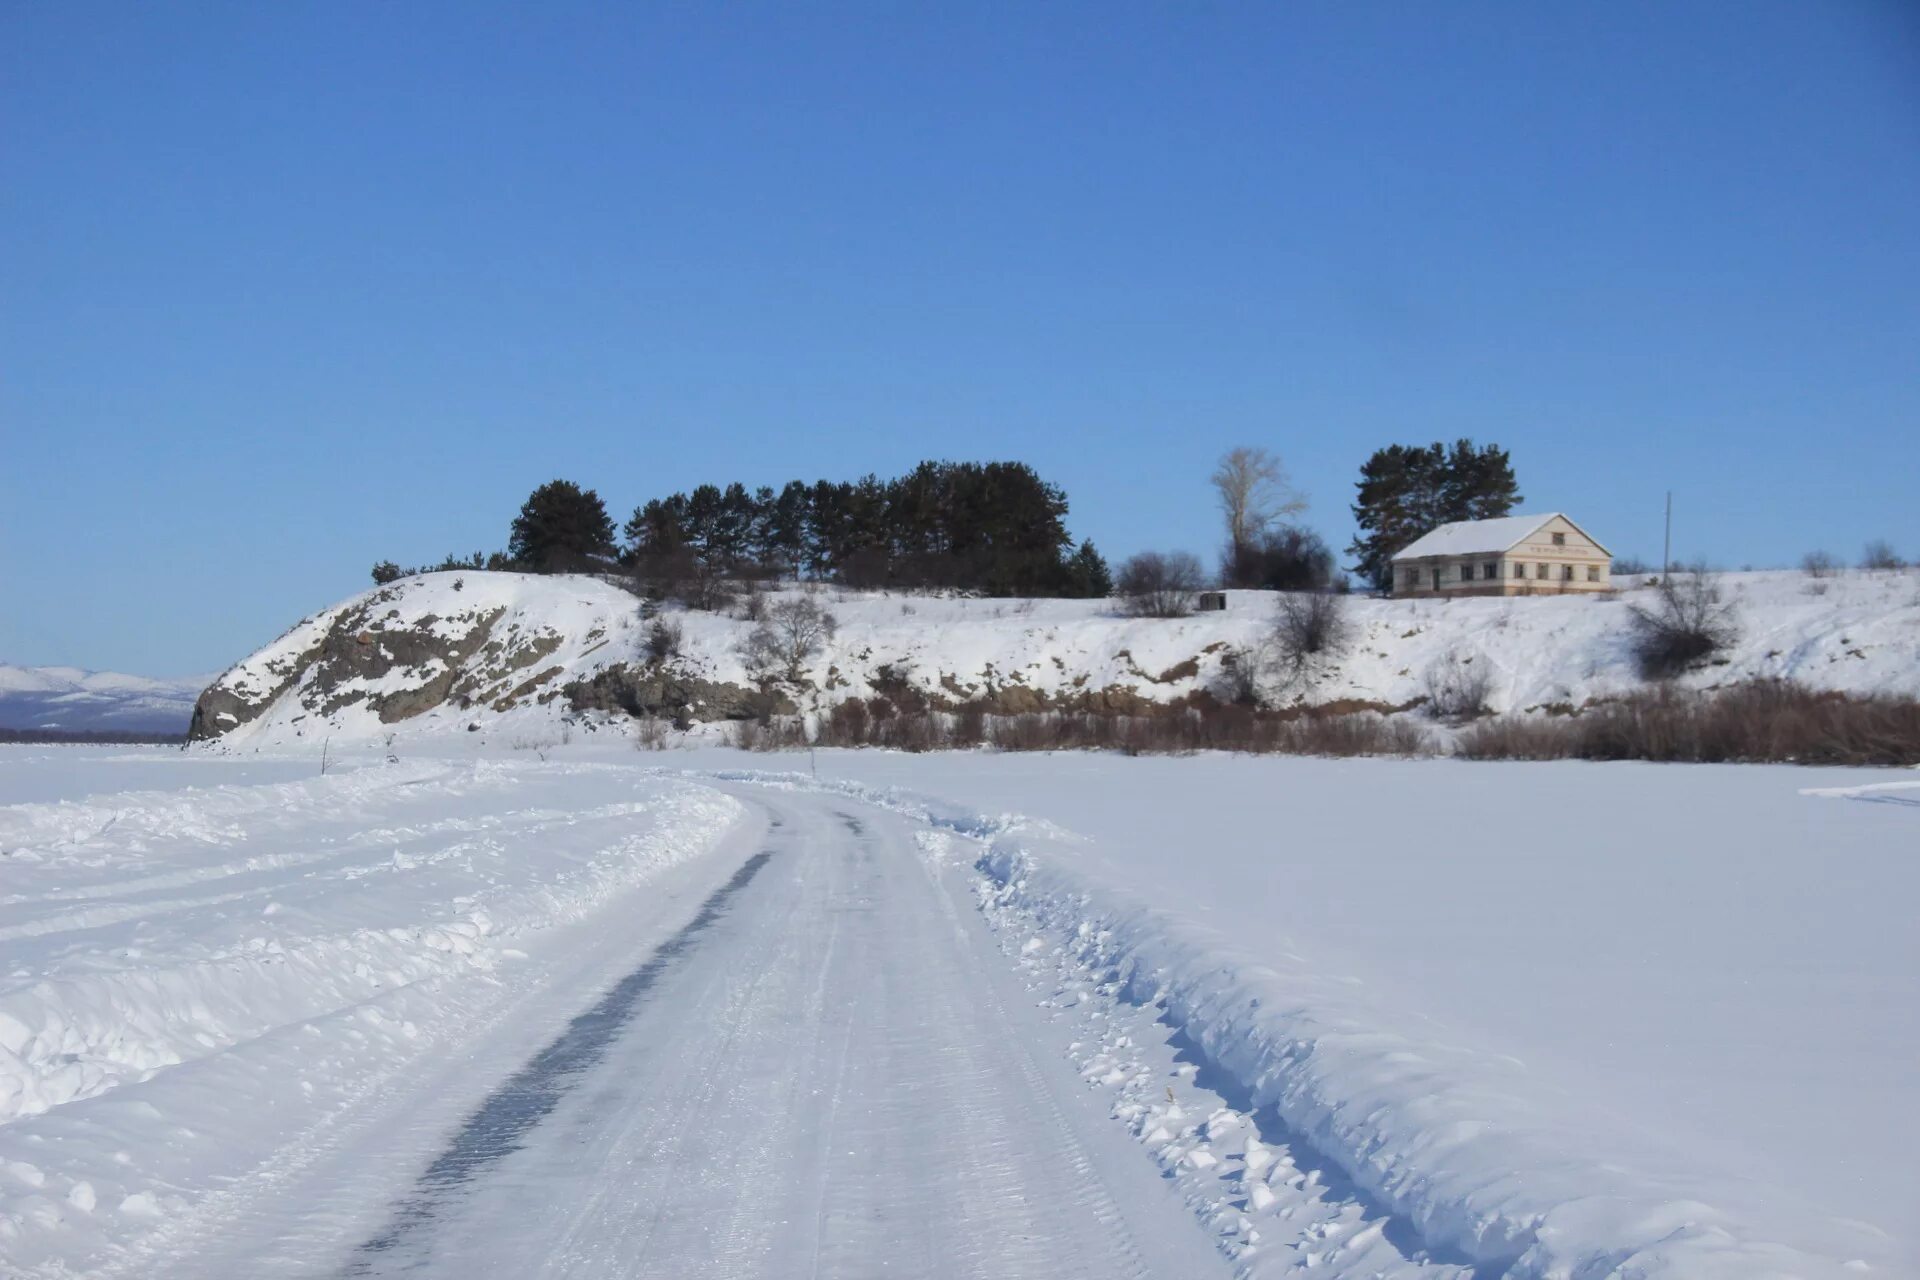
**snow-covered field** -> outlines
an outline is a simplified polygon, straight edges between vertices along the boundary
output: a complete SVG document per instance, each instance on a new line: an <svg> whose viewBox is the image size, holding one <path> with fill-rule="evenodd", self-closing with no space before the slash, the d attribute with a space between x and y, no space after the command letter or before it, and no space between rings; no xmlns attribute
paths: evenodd
<svg viewBox="0 0 1920 1280"><path fill-rule="evenodd" d="M66 748L0 749L0 1275L378 1275L709 1274L1141 1275L1588 1277L1904 1276L1920 1273L1920 930L1920 785L1893 771L1197 757L655 753L578 742L540 757L458 736L397 760L339 745L324 778L316 756Z"/></svg>

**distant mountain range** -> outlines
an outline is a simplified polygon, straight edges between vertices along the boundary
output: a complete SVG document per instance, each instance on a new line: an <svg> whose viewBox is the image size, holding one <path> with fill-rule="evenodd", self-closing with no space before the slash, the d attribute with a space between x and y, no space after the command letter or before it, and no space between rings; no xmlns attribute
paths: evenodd
<svg viewBox="0 0 1920 1280"><path fill-rule="evenodd" d="M210 681L209 677L158 679L69 667L21 667L0 662L0 729L57 730L67 732L183 733L189 724L195 699Z"/></svg>

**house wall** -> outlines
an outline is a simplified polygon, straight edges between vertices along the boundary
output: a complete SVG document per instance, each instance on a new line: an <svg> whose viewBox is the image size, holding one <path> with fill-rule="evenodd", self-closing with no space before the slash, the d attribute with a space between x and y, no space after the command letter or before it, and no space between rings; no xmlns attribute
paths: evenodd
<svg viewBox="0 0 1920 1280"><path fill-rule="evenodd" d="M1392 594L1396 597L1554 595L1611 591L1610 556L1564 517L1556 517L1511 550L1497 555L1419 557L1395 560ZM1471 577L1463 577L1463 570L1471 570ZM1495 576L1487 577L1489 564Z"/></svg>

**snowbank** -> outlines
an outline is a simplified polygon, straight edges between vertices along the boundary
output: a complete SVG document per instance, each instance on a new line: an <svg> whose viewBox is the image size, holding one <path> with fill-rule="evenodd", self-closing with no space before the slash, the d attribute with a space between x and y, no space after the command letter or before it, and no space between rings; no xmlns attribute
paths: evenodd
<svg viewBox="0 0 1920 1280"><path fill-rule="evenodd" d="M607 765L526 760L337 765L322 777L308 761L299 780L221 782L262 772L244 761L195 779L216 785L99 792L83 799L0 806L0 1272L61 1274L73 1259L124 1246L191 1203L186 1190L229 1182L271 1150L423 1052L458 1039L529 982L552 939L714 847L743 812L736 801L706 786ZM152 758L92 756L100 773L153 780Z"/></svg>

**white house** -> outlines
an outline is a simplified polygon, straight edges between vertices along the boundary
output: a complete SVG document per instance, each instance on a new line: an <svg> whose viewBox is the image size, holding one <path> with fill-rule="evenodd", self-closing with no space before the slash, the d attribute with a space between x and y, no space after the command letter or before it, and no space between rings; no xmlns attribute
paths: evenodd
<svg viewBox="0 0 1920 1280"><path fill-rule="evenodd" d="M1562 513L1445 523L1393 556L1392 595L1400 597L1557 594L1609 591L1611 553Z"/></svg>

